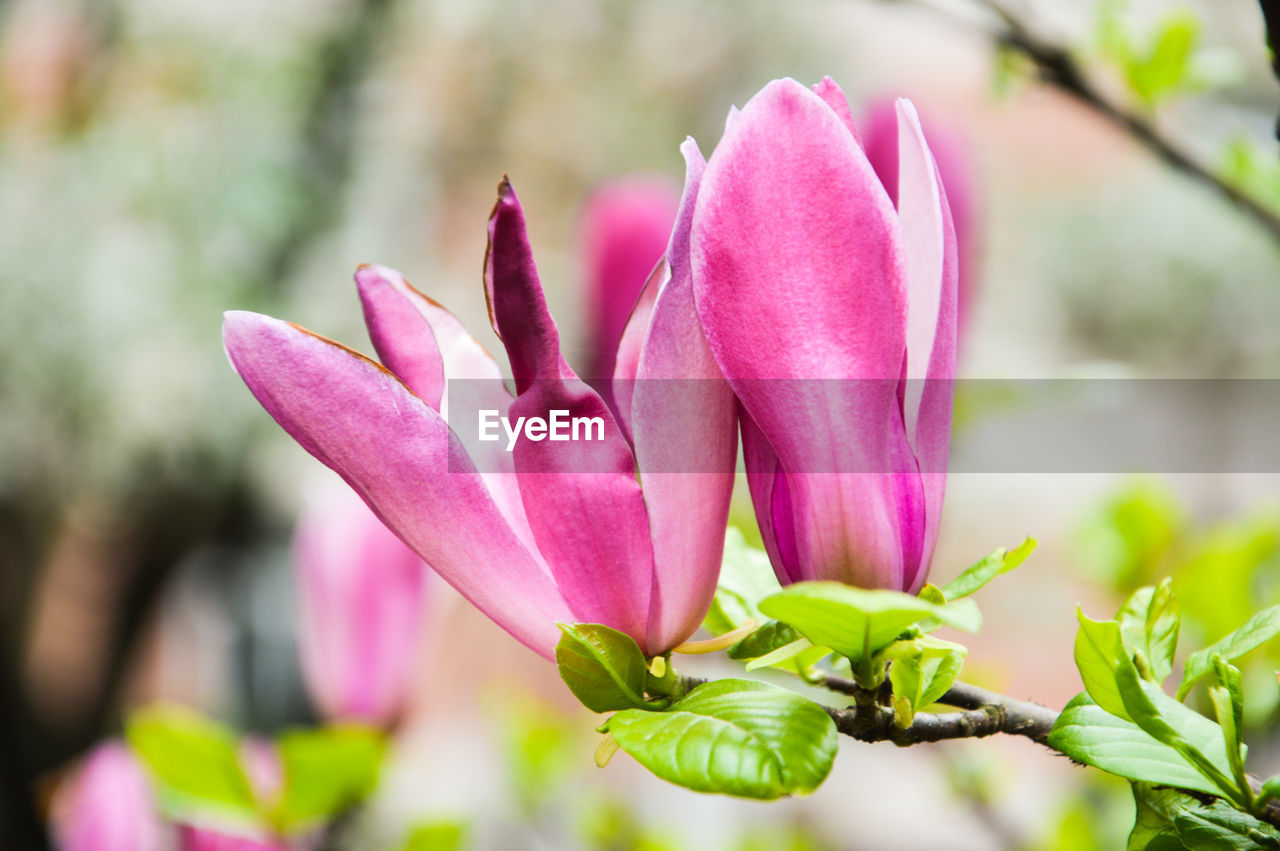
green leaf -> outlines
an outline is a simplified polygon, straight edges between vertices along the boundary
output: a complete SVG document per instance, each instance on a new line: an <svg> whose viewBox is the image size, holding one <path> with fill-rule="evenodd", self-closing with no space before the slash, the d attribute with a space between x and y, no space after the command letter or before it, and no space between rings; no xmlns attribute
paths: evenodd
<svg viewBox="0 0 1280 851"><path fill-rule="evenodd" d="M1240 671L1218 655L1214 655L1215 685L1209 689L1210 698L1219 724L1223 731L1224 741L1236 788L1242 792L1242 797L1251 800L1253 796L1251 787L1244 768L1245 752L1242 735L1244 706Z"/></svg>
<svg viewBox="0 0 1280 851"><path fill-rule="evenodd" d="M466 831L464 825L456 822L432 822L414 826L410 831L400 851L457 851L462 848Z"/></svg>
<svg viewBox="0 0 1280 851"><path fill-rule="evenodd" d="M1140 652L1147 661L1154 681L1162 682L1172 670L1180 627L1180 618L1171 580L1166 578L1158 587L1145 587L1137 590L1126 602L1117 615L1125 647L1130 654Z"/></svg>
<svg viewBox="0 0 1280 851"><path fill-rule="evenodd" d="M1131 57L1128 69L1129 86L1143 102L1153 106L1163 99L1187 88L1190 60L1199 40L1199 20L1190 12L1175 12L1163 18L1148 54L1144 57Z"/></svg>
<svg viewBox="0 0 1280 851"><path fill-rule="evenodd" d="M647 668L645 657L637 644L630 636L601 624L558 624L563 634L555 650L556 660L561 677L574 695L587 708L598 713L631 708L653 708L644 698Z"/></svg>
<svg viewBox="0 0 1280 851"><path fill-rule="evenodd" d="M791 626L771 619L728 650L727 654L731 659L740 660L755 659L771 653L800 639L800 634Z"/></svg>
<svg viewBox="0 0 1280 851"><path fill-rule="evenodd" d="M762 668L785 665L808 651L816 649L807 639L802 637L791 643L778 648L760 657L754 659L745 666L747 671L754 671Z"/></svg>
<svg viewBox="0 0 1280 851"><path fill-rule="evenodd" d="M622 749L659 777L689 789L767 800L790 794L806 794L814 790L828 775L837 750L837 735L833 722L821 706L793 692L756 681L728 679L700 685L665 712L621 711L605 724Z"/></svg>
<svg viewBox="0 0 1280 851"><path fill-rule="evenodd" d="M1273 800L1280 798L1280 774L1270 778L1263 782L1257 794L1255 802L1255 808L1260 809Z"/></svg>
<svg viewBox="0 0 1280 851"><path fill-rule="evenodd" d="M368 797L376 787L386 750L386 738L379 729L354 724L342 724L313 729L304 729L286 732L276 740L284 777L281 797L270 819L281 832L291 833L308 829L329 820Z"/></svg>
<svg viewBox="0 0 1280 851"><path fill-rule="evenodd" d="M1133 665L1125 649L1119 624L1114 621L1095 621L1089 618L1078 607L1077 616L1080 625L1074 645L1074 658L1086 691L1098 706L1121 719L1131 720L1116 682L1118 666Z"/></svg>
<svg viewBox="0 0 1280 851"><path fill-rule="evenodd" d="M212 815L247 824L259 823L253 791L240 763L237 736L228 728L187 709L168 705L144 708L131 715L126 726L126 738L156 785L162 809L171 817L180 818L193 814Z"/></svg>
<svg viewBox="0 0 1280 851"><path fill-rule="evenodd" d="M766 553L749 545L739 529L730 525L727 530L721 571L713 601L702 626L714 635L720 635L737 628L748 620L762 622L767 619L758 610L759 601L781 589Z"/></svg>
<svg viewBox="0 0 1280 851"><path fill-rule="evenodd" d="M908 653L895 656L889 671L894 696L903 698L909 706L902 723L909 724L914 713L935 702L953 685L961 673L967 650L962 646L929 638L923 638L911 643L917 645Z"/></svg>
<svg viewBox="0 0 1280 851"><path fill-rule="evenodd" d="M1182 851L1186 849L1211 849L1217 851L1250 851L1260 848L1280 848L1280 832L1273 827L1233 808L1219 799L1208 803L1182 792L1141 783L1134 783L1136 821L1127 846L1128 851Z"/></svg>
<svg viewBox="0 0 1280 851"><path fill-rule="evenodd" d="M1134 666L1118 666L1116 672L1116 681L1127 712L1134 723L1151 736L1174 749L1216 786L1218 794L1224 794L1236 801L1251 800L1251 793L1241 793L1232 779L1231 761L1226 752L1221 729L1197 713L1169 697L1157 686L1140 678ZM1206 751L1191 742L1185 733L1193 728L1202 728L1207 721L1216 732L1216 741L1209 741L1210 748ZM1208 754L1219 758L1212 760Z"/></svg>
<svg viewBox="0 0 1280 851"><path fill-rule="evenodd" d="M761 602L760 608L763 613L789 624L816 645L829 647L853 661L855 669L898 638L909 626L928 618L934 618L947 626L975 633L981 625L981 617L975 605L969 600L940 605L896 591L860 589L834 582L805 582L795 584Z"/></svg>
<svg viewBox="0 0 1280 851"><path fill-rule="evenodd" d="M1183 700L1197 682L1212 671L1214 654L1218 655L1228 662L1232 662L1262 645L1280 633L1280 604L1256 613L1242 626L1209 647L1192 654L1188 659L1184 668L1183 678L1177 693L1178 700Z"/></svg>
<svg viewBox="0 0 1280 851"><path fill-rule="evenodd" d="M1218 787L1210 781L1177 750L1157 740L1133 723L1119 718L1098 706L1083 692L1066 705L1047 740L1049 746L1078 761L1130 780L1177 787L1212 795L1221 795ZM1228 766L1220 728L1215 723L1169 698L1168 703L1181 709L1176 722L1183 738L1223 768Z"/></svg>
<svg viewBox="0 0 1280 851"><path fill-rule="evenodd" d="M1033 538L1029 537L1011 551L1001 548L996 550L986 557L968 568L944 587L942 592L947 600L954 600L969 596L983 587L996 577L1020 566L1035 549L1038 542Z"/></svg>
<svg viewBox="0 0 1280 851"><path fill-rule="evenodd" d="M1189 802L1198 802L1195 798L1175 789L1153 786L1146 783L1134 783L1132 787L1135 803L1135 823L1127 842L1126 851L1181 851L1185 848L1178 834L1176 816L1178 809L1186 807Z"/></svg>

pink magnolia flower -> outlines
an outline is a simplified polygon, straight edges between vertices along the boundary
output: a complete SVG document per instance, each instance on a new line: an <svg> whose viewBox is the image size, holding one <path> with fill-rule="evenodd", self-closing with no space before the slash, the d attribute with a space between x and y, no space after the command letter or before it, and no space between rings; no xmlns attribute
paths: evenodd
<svg viewBox="0 0 1280 851"><path fill-rule="evenodd" d="M97 746L91 753L58 807L55 829L59 847L65 851L157 851L168 847L166 830L158 814L150 784L141 766L126 745L117 741L109 741Z"/></svg>
<svg viewBox="0 0 1280 851"><path fill-rule="evenodd" d="M698 314L716 361L737 394L750 489L767 550L782 583L828 578L856 585L914 591L924 584L938 532L950 438L956 338L957 249L946 196L913 106L903 99L896 103L898 151L897 206L867 159L842 91L828 78L811 90L790 79L773 81L730 117L723 137L706 166L697 196L691 232L693 283Z"/></svg>
<svg viewBox="0 0 1280 851"><path fill-rule="evenodd" d="M653 407L672 400L637 390L623 407L631 423L629 442L598 393L579 380L561 355L558 330L547 309L526 233L524 213L505 179L490 220L485 282L493 328L504 343L515 381L514 397L501 385L499 368L453 316L384 267L363 267L356 276L369 330L383 366L307 330L266 316L233 310L225 317L223 337L231 363L263 406L304 448L342 475L381 520L459 592L520 641L549 658L558 638L557 621L604 623L627 633L649 654L665 652L695 632L711 600L719 568L736 445L733 398L725 383L692 406ZM687 244L692 212L689 189L669 253L672 272L655 299L652 322L634 352L636 375L700 378L711 362L702 338L678 339L658 328L697 328L692 306ZM445 379L489 379L466 384L490 408L513 420L559 410L603 420L602 440L567 442L520 440L509 453L500 442L474 457L443 416ZM716 460L715 473L671 473L692 445L700 456ZM665 472L644 476L648 466Z"/></svg>
<svg viewBox="0 0 1280 851"><path fill-rule="evenodd" d="M405 546L350 489L336 488L310 501L299 521L294 538L294 562L297 599L299 649L304 677L315 703L327 718L389 725L399 716L406 698L424 606L425 567L416 554Z"/></svg>
<svg viewBox="0 0 1280 851"><path fill-rule="evenodd" d="M961 138L942 127L931 125L925 129L925 137L945 191L953 223L958 250L958 287L957 324L963 330L978 284L980 251L977 201L971 160ZM899 122L896 105L891 101L881 100L873 103L867 108L862 129L863 147L870 162L892 200L897 204L899 135Z"/></svg>
<svg viewBox="0 0 1280 851"><path fill-rule="evenodd" d="M588 337L582 376L593 382L613 378L615 354L629 317L652 271L665 254L680 198L679 190L661 177L632 175L604 183L590 195L582 215L580 239L584 271Z"/></svg>

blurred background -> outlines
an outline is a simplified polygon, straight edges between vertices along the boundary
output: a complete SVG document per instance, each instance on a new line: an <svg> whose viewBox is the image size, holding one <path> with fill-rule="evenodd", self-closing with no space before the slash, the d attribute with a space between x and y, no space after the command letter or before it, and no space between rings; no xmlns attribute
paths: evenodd
<svg viewBox="0 0 1280 851"><path fill-rule="evenodd" d="M710 154L728 113L773 77L836 78L855 107L898 94L913 97L927 125L960 140L973 179L975 272L961 352L964 377L1272 377L1280 375L1280 235L1059 88L1037 82L1029 59L997 37L1006 27L983 3L547 0L537 3L425 0L10 0L0 3L0 699L0 847L39 847L55 790L94 741L117 734L129 710L160 700L179 702L244 730L266 733L316 720L298 671L288 544L297 510L325 472L269 419L228 366L218 337L222 310L242 307L284 317L370 353L350 275L360 262L387 263L457 314L492 352L481 284L486 222L498 178L509 172L525 207L548 299L572 353L588 345L579 213L593 186L628 172L682 179L678 144L689 134ZM592 766L593 722L560 684L556 671L436 583L416 663L416 687L377 795L349 828L356 848L394 848L416 823L455 823L471 848L730 849L1117 848L1133 818L1128 789L1018 739L903 749L845 741L830 780L811 798L761 805L693 794L664 784L620 754L604 771ZM1210 642L1280 596L1280 477L1187 475L1137 481L1118 475L953 475L934 574L945 580L992 549L1034 534L1042 545L1027 565L983 594L986 627L971 645L966 679L1059 708L1081 688L1071 660L1075 602L1097 617L1113 610L1128 590L1172 572L1189 626ZM1279 96L1256 3L1085 2L1010 6L1037 38L1069 48L1096 88L1265 209L1280 211L1280 165L1273 136ZM1254 770L1280 770L1275 658L1249 659ZM755 526L745 499L734 519L751 535Z"/></svg>

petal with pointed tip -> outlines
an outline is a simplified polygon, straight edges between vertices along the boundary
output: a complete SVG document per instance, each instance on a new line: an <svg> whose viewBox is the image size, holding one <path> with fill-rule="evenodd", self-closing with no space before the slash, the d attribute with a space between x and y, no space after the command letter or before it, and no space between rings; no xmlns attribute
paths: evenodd
<svg viewBox="0 0 1280 851"><path fill-rule="evenodd" d="M533 416L549 419L551 411L565 411L570 419L581 417L603 421L603 440L562 441L519 439L513 453L525 511L538 546L577 621L602 623L632 635L644 649L653 567L649 523L631 449L603 399L576 376L561 354L558 332L548 310L528 240L523 211L510 184L504 181L489 227L487 286L495 324L504 339L519 393L507 413L511 421Z"/></svg>
<svg viewBox="0 0 1280 851"><path fill-rule="evenodd" d="M813 87L814 92L826 102L836 113L851 133L856 143L862 146L862 140L855 123L845 95L840 87L831 77L827 76Z"/></svg>
<svg viewBox="0 0 1280 851"><path fill-rule="evenodd" d="M296 326L258 314L233 310L225 316L223 338L230 362L266 410L304 448L344 478L387 526L473 604L527 646L550 658L559 635L554 623L572 616L543 563L521 543L494 502L471 461L440 416L386 370L346 348Z"/></svg>

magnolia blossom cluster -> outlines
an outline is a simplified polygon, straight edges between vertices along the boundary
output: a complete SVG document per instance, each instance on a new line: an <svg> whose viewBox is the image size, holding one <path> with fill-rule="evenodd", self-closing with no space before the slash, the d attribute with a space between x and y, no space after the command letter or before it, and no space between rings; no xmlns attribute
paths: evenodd
<svg viewBox="0 0 1280 851"><path fill-rule="evenodd" d="M387 267L362 266L355 279L379 363L303 328L262 315L234 310L225 316L224 341L231 363L267 411L309 452L336 471L417 556L517 639L547 657L554 652L557 622L599 622L628 633L649 656L665 653L690 638L709 606L718 573L740 434L757 520L780 582L833 579L861 586L915 591L925 580L937 537L948 453L956 353L959 260L951 206L913 105L896 102L891 127L881 113L872 122L878 154L873 163L839 86L827 78L811 89L790 80L774 81L729 117L722 139L707 160L691 138L682 145L687 177L664 254L634 308L614 354L612 401L578 377L562 353L560 333L546 306L517 193L505 179L491 217L484 283L494 333L507 351L515 393L503 386L499 367L453 315ZM512 421L556 411L602 423L602 440L465 444L449 426L447 380L491 379L466 383L472 405ZM657 379L688 379L679 393Z"/></svg>
<svg viewBox="0 0 1280 851"><path fill-rule="evenodd" d="M581 379L566 359L538 277L521 204L505 178L491 216L484 280L492 327L507 353L515 393L504 384L501 368L453 315L388 267L363 266L354 277L379 363L294 324L245 311L226 314L223 340L232 365L279 425L351 486L310 499L294 540L299 649L304 677L321 715L391 728L404 712L423 615L428 566L526 646L551 658L561 622L601 622L629 634L649 656L670 652L697 631L716 588L739 440L757 520L774 570L782 584L818 579L914 592L925 583L938 532L949 446L958 316L972 286L972 206L963 159L948 136L926 137L911 103L873 105L860 134L841 89L826 78L811 89L790 80L774 81L728 118L722 139L707 159L691 138L681 146L687 170L682 194L653 178L630 178L602 188L588 201L582 231L590 325ZM108 742L91 754L59 805L58 840L71 851L164 848L278 849L273 840L163 823L144 771L123 743ZM502 439L467 443L449 426L451 402L508 425ZM517 439L521 422L589 423L587 440ZM280 767L270 747L245 745L258 794L270 795Z"/></svg>

